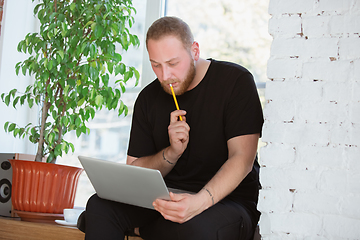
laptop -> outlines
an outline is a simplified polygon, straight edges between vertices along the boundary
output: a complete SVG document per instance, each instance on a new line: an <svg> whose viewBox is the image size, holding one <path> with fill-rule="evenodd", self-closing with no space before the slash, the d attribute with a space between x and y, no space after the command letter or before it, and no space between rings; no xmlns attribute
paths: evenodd
<svg viewBox="0 0 360 240"><path fill-rule="evenodd" d="M83 156L78 156L79 159L98 196L101 198L124 203L147 208L154 209L152 204L156 198L170 200L169 191L176 193L186 193L195 194L184 190L168 188L167 187L159 170L151 169L119 163Z"/></svg>

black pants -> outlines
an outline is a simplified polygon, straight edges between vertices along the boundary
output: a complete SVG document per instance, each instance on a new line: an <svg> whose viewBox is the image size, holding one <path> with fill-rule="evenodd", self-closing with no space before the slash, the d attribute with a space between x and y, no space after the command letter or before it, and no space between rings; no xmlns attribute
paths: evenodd
<svg viewBox="0 0 360 240"><path fill-rule="evenodd" d="M89 199L86 209L86 229L85 240L123 240L125 231L136 227L140 227L140 233L141 237L147 240L218 240L246 240L251 239L255 228L250 216L243 206L230 200L225 199L188 221L182 224L172 222L164 219L157 211L102 199L95 194Z"/></svg>

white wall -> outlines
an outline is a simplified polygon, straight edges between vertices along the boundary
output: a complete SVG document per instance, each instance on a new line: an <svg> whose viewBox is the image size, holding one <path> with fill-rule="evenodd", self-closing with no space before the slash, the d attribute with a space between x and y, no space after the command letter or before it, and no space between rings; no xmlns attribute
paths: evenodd
<svg viewBox="0 0 360 240"><path fill-rule="evenodd" d="M16 63L27 58L26 54L17 52L17 44L30 32L35 32L37 28L37 23L34 18L32 9L34 5L33 1L23 0L6 0L3 11L3 15L2 30L0 42L0 94L15 88L21 91L24 91L26 86L31 82L31 78L27 76L25 77L22 75L16 76L15 71L15 67ZM32 111L27 110L27 108L19 108L15 111L12 107L8 107L0 100L0 152L6 152L35 153L35 145L28 143L27 139L15 140L11 133L5 133L3 126L6 121L10 121L15 122L22 126L26 125L27 121L32 121L36 123L36 111L35 106Z"/></svg>
<svg viewBox="0 0 360 240"><path fill-rule="evenodd" d="M360 231L360 91L360 0L270 0L269 11L272 17L269 23L269 31L273 38L270 58L268 62L268 82L266 88L265 124L263 130L263 141L267 142L267 146L261 149L261 170L260 177L263 188L259 198L259 209L262 213L260 224L260 231L263 239L360 239Z"/></svg>

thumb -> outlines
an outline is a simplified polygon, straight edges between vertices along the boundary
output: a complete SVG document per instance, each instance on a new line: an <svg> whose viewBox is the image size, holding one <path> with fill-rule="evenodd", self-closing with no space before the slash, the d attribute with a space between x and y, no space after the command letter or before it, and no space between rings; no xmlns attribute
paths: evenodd
<svg viewBox="0 0 360 240"><path fill-rule="evenodd" d="M176 202L181 201L184 197L180 194L176 194L172 192L169 193L169 194L172 201Z"/></svg>

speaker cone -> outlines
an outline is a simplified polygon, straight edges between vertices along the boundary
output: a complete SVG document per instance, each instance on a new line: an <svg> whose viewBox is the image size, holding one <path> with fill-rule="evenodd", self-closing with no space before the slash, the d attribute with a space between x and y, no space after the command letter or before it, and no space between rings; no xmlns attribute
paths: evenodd
<svg viewBox="0 0 360 240"><path fill-rule="evenodd" d="M9 201L11 197L11 184L9 180L7 179L1 179L0 182L0 201L1 203L5 203Z"/></svg>

